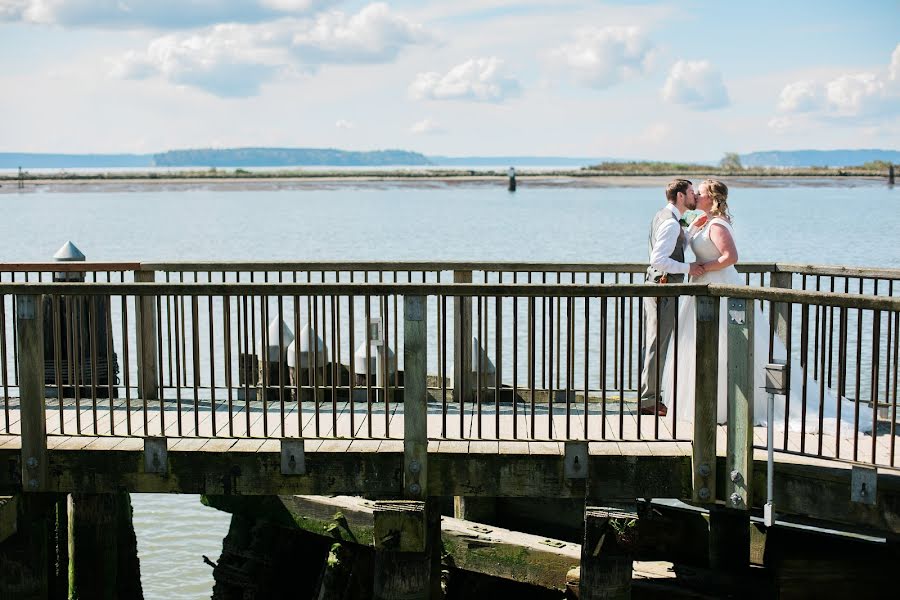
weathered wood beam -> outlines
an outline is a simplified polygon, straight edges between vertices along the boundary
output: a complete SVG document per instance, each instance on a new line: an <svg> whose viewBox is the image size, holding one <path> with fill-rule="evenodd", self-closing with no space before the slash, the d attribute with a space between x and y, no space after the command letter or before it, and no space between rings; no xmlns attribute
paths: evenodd
<svg viewBox="0 0 900 600"><path fill-rule="evenodd" d="M444 550L449 556L453 566L461 569L553 589L564 589L566 571L580 562L580 545L546 538L444 516L441 521L441 534ZM284 525L289 525L286 516L299 528L316 534L329 536L341 541L367 546L374 546L374 516L375 502L358 497L279 496L280 507L266 499L258 499L263 503L256 507L236 497L208 496L205 503L220 510L237 513L250 510L256 513L270 515Z"/></svg>
<svg viewBox="0 0 900 600"><path fill-rule="evenodd" d="M306 475L281 475L280 454L277 450L211 452L169 450L166 474L145 473L142 450L49 450L48 492L104 493L122 489L135 492L265 495L282 494L363 494L374 497L403 498L404 458L401 445L391 452L353 452L350 440L330 442L334 451L306 451ZM482 442L480 450L470 453L471 442L463 442L459 452L429 452L429 487L431 496L456 496L584 497L585 481L565 478L563 454L500 454L498 442ZM690 458L682 454L668 456L591 455L589 477L592 496L600 498L683 497L690 488ZM0 460L13 460L14 468L0 471L0 493L17 491L22 484L9 476L18 473L21 463L16 450L0 449Z"/></svg>
<svg viewBox="0 0 900 600"><path fill-rule="evenodd" d="M402 476L404 467L402 445L392 452L354 452L348 439L340 451L307 451L307 475L281 475L280 454L271 442L266 450L214 452L169 450L169 471L164 475L145 473L142 450L49 450L48 492L104 493L113 491L251 495L308 494L343 494L385 498L403 498ZM532 454L469 453L470 442L460 442L460 452L433 452L429 454L429 493L440 496L519 497L585 497L613 499L656 498L691 498L691 457L683 453L670 456L595 454L592 449L589 458L589 491L583 481L565 478L562 453ZM900 534L900 474L879 472L875 505L850 502L850 466L835 464L831 466L778 463L775 478L775 494L781 514L807 515L816 519ZM18 449L0 448L0 495L21 492L21 456ZM765 461L755 461L753 486L761 490L765 485ZM718 458L719 477L717 496L725 493L725 457ZM753 508L760 509L763 498L756 498Z"/></svg>

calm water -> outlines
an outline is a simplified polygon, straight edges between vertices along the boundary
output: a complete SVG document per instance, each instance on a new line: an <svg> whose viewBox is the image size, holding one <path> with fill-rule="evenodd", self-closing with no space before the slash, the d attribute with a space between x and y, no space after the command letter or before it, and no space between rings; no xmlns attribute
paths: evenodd
<svg viewBox="0 0 900 600"><path fill-rule="evenodd" d="M438 186L434 189L369 187L295 191L74 193L0 195L0 261L46 261L67 240L73 240L90 260L487 260L636 262L646 260L647 226L652 215L664 201L660 188L528 188L527 184L512 196L502 188ZM900 267L900 190L866 184L855 187L734 188L730 198L741 260ZM201 505L197 496L133 495L133 505L145 598L149 600L209 597L212 586L211 568L203 563L202 554L217 561L229 516Z"/></svg>

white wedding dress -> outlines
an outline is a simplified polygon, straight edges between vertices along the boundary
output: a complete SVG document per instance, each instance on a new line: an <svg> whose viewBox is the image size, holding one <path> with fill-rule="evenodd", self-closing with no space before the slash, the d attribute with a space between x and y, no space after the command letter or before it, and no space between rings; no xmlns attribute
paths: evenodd
<svg viewBox="0 0 900 600"><path fill-rule="evenodd" d="M677 405L673 412L674 344L670 344L665 360L661 384L663 401L679 423L692 423L694 415L694 396L696 369L695 352L696 317L694 297L687 296L680 298L677 341L678 347ZM758 302L754 301L754 327L753 412L755 425L766 425L768 395L763 387L765 379L765 366L768 361L769 323ZM720 307L717 408L717 423L727 422L727 322L726 299L722 297ZM710 238L710 231L715 224L721 224L734 236L732 225L722 218L712 218L706 226L697 231L689 230L689 244L698 261L702 264L719 259L721 254ZM855 404L843 397L840 414L842 437L852 434L858 409L861 432L872 431L872 410L868 406ZM792 431L801 431L803 419L802 371L796 363L791 370L790 402L787 428ZM819 432L820 383L807 374L806 433ZM710 272L692 279L690 283L717 283L743 285L743 280L733 265L722 270ZM826 387L822 407L823 432L834 434L837 422L837 397ZM783 430L785 423L785 395L775 395L774 428ZM773 358L783 361L786 355L785 345L775 336Z"/></svg>

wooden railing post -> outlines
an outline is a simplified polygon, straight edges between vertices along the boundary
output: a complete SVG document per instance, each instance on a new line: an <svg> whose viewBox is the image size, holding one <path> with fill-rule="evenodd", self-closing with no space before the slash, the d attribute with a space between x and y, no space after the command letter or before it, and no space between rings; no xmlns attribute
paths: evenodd
<svg viewBox="0 0 900 600"><path fill-rule="evenodd" d="M22 467L21 471L23 488L26 492L34 492L44 490L48 484L47 445L45 406L43 319L43 297L34 295L16 295L16 317L18 341L19 375L21 414L21 447Z"/></svg>
<svg viewBox="0 0 900 600"><path fill-rule="evenodd" d="M748 510L752 502L750 484L753 478L753 435L754 413L753 409L754 387L754 301L740 298L729 298L727 320L727 436L726 467L728 475L726 483L727 506L735 509Z"/></svg>
<svg viewBox="0 0 900 600"><path fill-rule="evenodd" d="M470 297L455 296L453 301L454 319L454 373L453 385L454 401L459 403L472 401L473 378L472 369L472 301ZM454 274L453 283L472 283L472 270L456 270Z"/></svg>
<svg viewBox="0 0 900 600"><path fill-rule="evenodd" d="M425 296L404 296L404 456L405 460L404 485L406 496L411 499L421 499L427 495L427 392L426 386L427 366L427 304Z"/></svg>
<svg viewBox="0 0 900 600"><path fill-rule="evenodd" d="M138 381L138 394L139 398L151 400L158 399L158 382L157 319L155 298L151 296L135 296L135 310ZM134 271L135 282L153 282L155 278L155 271Z"/></svg>
<svg viewBox="0 0 900 600"><path fill-rule="evenodd" d="M781 341L786 344L787 336L788 318L788 314L791 308L791 303L777 302L772 304L772 314L775 320L775 331ZM792 285L793 273L790 271L780 271L777 265L776 270L771 273L770 287L776 288L791 289Z"/></svg>
<svg viewBox="0 0 900 600"><path fill-rule="evenodd" d="M749 511L752 501L750 484L753 480L753 453L754 343L754 301L741 298L728 298L727 303L727 413L725 505L712 507L710 511L709 559L711 567L718 570L742 571L750 565L750 515Z"/></svg>
<svg viewBox="0 0 900 600"><path fill-rule="evenodd" d="M693 443L692 448L693 491L692 498L695 503L715 503L716 495L716 429L718 365L719 298L707 296L696 296L696 370Z"/></svg>

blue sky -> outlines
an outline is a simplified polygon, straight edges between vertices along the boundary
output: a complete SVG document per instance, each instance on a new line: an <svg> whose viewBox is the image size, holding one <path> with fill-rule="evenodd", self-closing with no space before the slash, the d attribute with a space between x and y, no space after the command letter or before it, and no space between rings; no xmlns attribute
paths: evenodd
<svg viewBox="0 0 900 600"><path fill-rule="evenodd" d="M443 155L528 155L710 160L730 151L815 148L897 148L900 137L900 2L609 2L525 0L387 1L287 0L0 0L0 152L153 152L176 148L253 146L332 147L358 150L398 148Z"/></svg>

